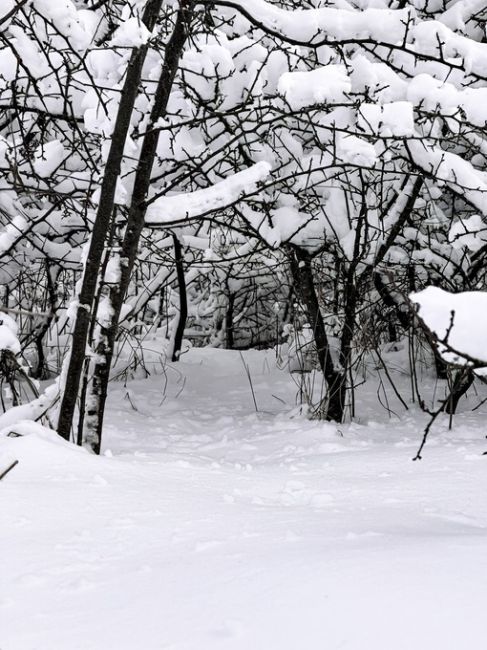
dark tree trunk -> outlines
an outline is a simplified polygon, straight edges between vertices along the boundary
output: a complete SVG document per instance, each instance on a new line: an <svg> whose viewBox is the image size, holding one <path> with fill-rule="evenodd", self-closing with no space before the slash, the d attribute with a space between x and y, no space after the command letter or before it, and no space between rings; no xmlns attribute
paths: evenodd
<svg viewBox="0 0 487 650"><path fill-rule="evenodd" d="M44 346L44 338L50 327L54 319L55 313L53 310L49 315L49 316L45 318L43 323L36 331L34 342L37 354L37 365L32 373L32 377L39 380L45 380L50 377L50 373L45 355Z"/></svg>
<svg viewBox="0 0 487 650"><path fill-rule="evenodd" d="M177 276L179 297L179 310L177 326L175 334L174 343L172 351L172 361L175 362L179 360L188 313L187 296L184 266L184 259L182 247L180 242L176 235L173 235L175 256L175 263Z"/></svg>
<svg viewBox="0 0 487 650"><path fill-rule="evenodd" d="M225 319L226 345L226 349L234 349L235 342L234 339L234 322L233 324L234 316L235 298L235 294L229 291L228 294L228 301Z"/></svg>
<svg viewBox="0 0 487 650"><path fill-rule="evenodd" d="M49 378L50 374L45 356L44 345L44 338L54 320L58 303L58 298L55 283L60 270L57 266L52 269L48 259L45 263L46 273L46 280L49 305L49 310L48 314L40 325L34 330L34 343L37 353L37 364L32 374L33 379L45 380Z"/></svg>
<svg viewBox="0 0 487 650"><path fill-rule="evenodd" d="M93 317L92 310L106 238L108 233L115 202L116 183L119 177L122 159L148 46L145 45L133 51L129 60L107 161L104 172L98 208L92 230L89 249L82 281L72 339L69 364L61 403L58 424L58 432L64 439L69 440L78 393L81 375L85 360L87 339L91 320ZM149 31L153 30L160 12L162 0L149 0L144 12L143 21Z"/></svg>
<svg viewBox="0 0 487 650"><path fill-rule="evenodd" d="M325 410L324 415L326 419L338 422L342 422L345 406L346 380L346 373L337 371L334 366L330 346L313 280L312 259L308 252L298 247L292 247L290 257L290 263L295 293L305 308L308 320L313 333L319 363L328 389L325 401Z"/></svg>
<svg viewBox="0 0 487 650"><path fill-rule="evenodd" d="M119 283L110 288L110 297L112 316L109 324L102 328L100 339L96 352L101 362L95 365L87 415L87 426L90 443L97 454L100 450L104 413L108 387L109 376L121 310L129 285L137 254L139 242L145 219L146 207L145 202L150 186L152 168L156 154L159 137L159 130L149 128L165 113L181 55L189 33L189 22L192 16L193 0L181 0L174 30L167 44L161 74L156 91L148 128L144 136L135 176L134 185L120 256L125 261L121 268L121 275Z"/></svg>
<svg viewBox="0 0 487 650"><path fill-rule="evenodd" d="M391 316L389 316L387 320L387 324L389 341L390 343L394 343L397 342L398 338L396 324Z"/></svg>
<svg viewBox="0 0 487 650"><path fill-rule="evenodd" d="M357 268L365 253L362 238L367 223L368 215L368 208L366 190L364 185L362 196L361 208L356 228L352 258L343 270L344 280L343 294L344 310L344 318L340 341L340 361L342 369L342 385L339 390L343 395L343 403L345 400L347 378L352 369L352 347L356 324L356 313L359 294L359 287L361 283L357 276ZM352 380L352 389L351 393L352 397L352 416L354 411L353 403L354 397Z"/></svg>

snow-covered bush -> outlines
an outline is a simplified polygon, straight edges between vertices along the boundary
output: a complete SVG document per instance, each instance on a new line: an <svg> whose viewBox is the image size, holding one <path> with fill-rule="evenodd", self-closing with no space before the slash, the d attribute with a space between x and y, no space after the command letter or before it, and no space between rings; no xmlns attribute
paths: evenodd
<svg viewBox="0 0 487 650"><path fill-rule="evenodd" d="M212 343L231 347L274 342L290 318L289 304L302 304L328 390L321 411L329 419L342 420L347 406L347 389L354 363L370 332L363 315L387 295L377 290L375 278L392 271L398 292L406 294L433 282L445 288L468 290L484 282L484 219L487 214L485 64L487 52L479 3L392 5L374 1L344 3L258 0L164 3L160 0L88 4L34 0L19 4L0 24L0 105L6 118L0 125L0 270L12 307L45 314L42 326L26 319L23 332L36 351L38 377L46 376L45 341L69 336L70 345L61 374L59 431L68 438L80 390L87 400L86 436L98 450L110 368L127 331L136 336L164 292L169 296L164 313L153 311L154 328L165 318L171 358L177 359L186 326ZM29 304L27 286L36 288L34 304ZM338 361L333 354L332 337L338 338ZM284 305L275 319L275 303ZM393 315L406 328L397 309Z"/></svg>

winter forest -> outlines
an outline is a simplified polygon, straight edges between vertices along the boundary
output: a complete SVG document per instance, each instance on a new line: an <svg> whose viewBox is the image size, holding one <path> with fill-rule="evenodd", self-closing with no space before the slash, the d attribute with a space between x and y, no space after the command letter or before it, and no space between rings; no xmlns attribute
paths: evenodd
<svg viewBox="0 0 487 650"><path fill-rule="evenodd" d="M13 650L484 650L487 592L487 437L487 4L485 0L0 0L0 649Z"/></svg>

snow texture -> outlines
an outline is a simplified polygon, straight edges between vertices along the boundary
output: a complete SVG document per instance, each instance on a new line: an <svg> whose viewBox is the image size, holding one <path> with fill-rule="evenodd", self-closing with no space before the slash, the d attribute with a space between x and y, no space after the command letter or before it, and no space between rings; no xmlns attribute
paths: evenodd
<svg viewBox="0 0 487 650"><path fill-rule="evenodd" d="M281 75L278 85L278 90L286 99L292 109L297 109L324 103L329 104L343 103L348 100L347 95L351 89L351 83L346 73L345 65L330 65L307 72L289 72Z"/></svg>
<svg viewBox="0 0 487 650"><path fill-rule="evenodd" d="M162 376L114 388L111 399L104 456L96 457L67 443L37 424L20 423L15 430L21 437L0 437L0 469L20 461L0 483L2 503L0 631L2 647L9 650L250 650L392 650L483 650L485 646L485 606L487 588L485 440L483 426L468 413L459 416L451 433L443 421L423 461L412 463L425 415L412 409L400 422L375 412L375 386L360 396L366 404L363 424L335 426L306 419L293 409L296 387L289 374L276 368L274 352L245 351L259 410L255 412L246 373L238 351L191 350L177 366L169 366L162 405Z"/></svg>

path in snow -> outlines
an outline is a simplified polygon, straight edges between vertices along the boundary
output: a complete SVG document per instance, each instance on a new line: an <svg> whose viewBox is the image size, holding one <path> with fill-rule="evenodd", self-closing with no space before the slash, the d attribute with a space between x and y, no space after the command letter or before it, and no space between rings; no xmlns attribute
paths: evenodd
<svg viewBox="0 0 487 650"><path fill-rule="evenodd" d="M484 606L487 596L487 474L482 416L463 415L450 435L441 422L422 462L412 462L425 416L414 411L400 422L389 422L383 413L377 423L342 426L340 436L334 426L289 416L297 389L289 375L275 369L272 353L246 352L259 413L255 412L251 391L239 353L194 349L177 368L169 369L165 392L161 376L131 383L129 393L120 384L113 392L105 444L108 455L98 459L51 436L34 435L0 441L0 462L19 457L20 463L0 484L1 544L0 649L5 650L232 650L476 650L485 647Z"/></svg>

